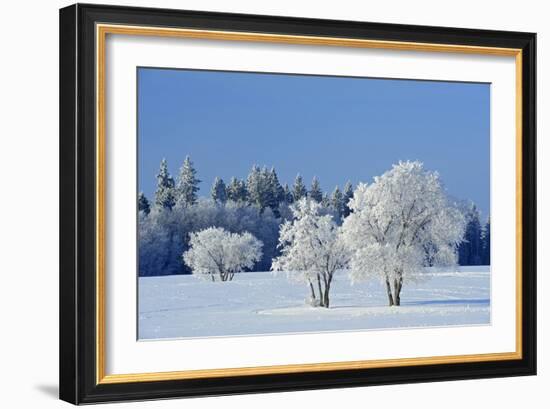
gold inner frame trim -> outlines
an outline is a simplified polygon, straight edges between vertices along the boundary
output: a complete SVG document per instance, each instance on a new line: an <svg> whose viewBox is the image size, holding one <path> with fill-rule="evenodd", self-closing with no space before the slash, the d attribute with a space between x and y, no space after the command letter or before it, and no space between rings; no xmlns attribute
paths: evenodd
<svg viewBox="0 0 550 409"><path fill-rule="evenodd" d="M169 380L200 379L218 377L293 373L424 365L511 360L522 359L522 163L522 49L442 44L309 36L174 28L107 24L96 24L96 214L96 384L107 384ZM107 34L185 38L234 41L363 48L409 51L478 54L515 57L516 73L516 287L516 350L512 352L391 359L333 362L304 364L230 368L125 374L105 374L105 179L105 44Z"/></svg>

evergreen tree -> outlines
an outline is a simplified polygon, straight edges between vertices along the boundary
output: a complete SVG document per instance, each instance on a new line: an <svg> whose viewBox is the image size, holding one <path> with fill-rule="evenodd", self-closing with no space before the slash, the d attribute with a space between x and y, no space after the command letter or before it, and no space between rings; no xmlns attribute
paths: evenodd
<svg viewBox="0 0 550 409"><path fill-rule="evenodd" d="M279 204L285 200L285 195L284 190L280 183L276 172L273 166L267 177L269 179L267 180L269 187L268 204L271 208L276 216L277 218L279 215L279 210L278 212Z"/></svg>
<svg viewBox="0 0 550 409"><path fill-rule="evenodd" d="M292 204L293 202L293 196L288 184L284 183L286 184L283 187L284 195L284 199L287 204Z"/></svg>
<svg viewBox="0 0 550 409"><path fill-rule="evenodd" d="M231 178L230 184L226 187L226 193L227 199L236 203L242 203L247 201L247 195L246 186L245 182L234 177Z"/></svg>
<svg viewBox="0 0 550 409"><path fill-rule="evenodd" d="M221 204L225 204L227 200L226 190L226 186L222 178L216 177L212 186L211 191L211 196L214 201Z"/></svg>
<svg viewBox="0 0 550 409"><path fill-rule="evenodd" d="M302 175L298 174L295 179L293 190L292 195L293 193L293 201L296 202L303 198L307 196L307 190L305 185L303 182Z"/></svg>
<svg viewBox="0 0 550 409"><path fill-rule="evenodd" d="M318 203L322 202L323 195L319 181L317 177L313 177L310 190L308 196L313 200Z"/></svg>
<svg viewBox="0 0 550 409"><path fill-rule="evenodd" d="M336 186L332 194L331 201L331 203L332 207L337 214L341 217L343 215L344 209L344 197L338 186Z"/></svg>
<svg viewBox="0 0 550 409"><path fill-rule="evenodd" d="M170 174L168 170L166 158L161 160L159 172L157 175L157 188L155 194L155 203L158 207L171 210L175 204L175 200L174 181Z"/></svg>
<svg viewBox="0 0 550 409"><path fill-rule="evenodd" d="M144 194L143 192L139 192L138 197L138 211L143 213L147 216L150 212L150 204L147 198Z"/></svg>
<svg viewBox="0 0 550 409"><path fill-rule="evenodd" d="M482 261L481 224L479 218L479 212L476 206L472 203L466 213L465 217L467 223L463 240L459 247L459 265L480 265Z"/></svg>
<svg viewBox="0 0 550 409"><path fill-rule="evenodd" d="M198 184L202 181L196 177L196 171L189 156L186 157L180 171L178 182L176 187L177 195L177 201L184 206L189 206L195 204L197 201L197 193L199 190Z"/></svg>
<svg viewBox="0 0 550 409"><path fill-rule="evenodd" d="M271 194L273 195L273 203L272 209L275 209L279 207L279 204L285 201L285 191L282 187L274 167L272 167L269 176L269 185L271 190Z"/></svg>
<svg viewBox="0 0 550 409"><path fill-rule="evenodd" d="M482 230L482 235L481 239L482 243L482 265L490 265L490 216L487 221Z"/></svg>
<svg viewBox="0 0 550 409"><path fill-rule="evenodd" d="M343 212L343 216L346 217L350 214L351 210L349 206L349 202L352 197L353 199L353 187L350 181L347 181L344 187L343 197L344 207Z"/></svg>
<svg viewBox="0 0 550 409"><path fill-rule="evenodd" d="M329 193L324 193L321 203L322 207L323 207L326 209L330 208L331 206L331 200L328 194Z"/></svg>
<svg viewBox="0 0 550 409"><path fill-rule="evenodd" d="M269 198L270 190L268 178L269 173L265 167L262 171L257 165L254 165L251 170L247 178L247 182L246 186L248 194L248 200L250 204L257 206L262 213L269 204Z"/></svg>

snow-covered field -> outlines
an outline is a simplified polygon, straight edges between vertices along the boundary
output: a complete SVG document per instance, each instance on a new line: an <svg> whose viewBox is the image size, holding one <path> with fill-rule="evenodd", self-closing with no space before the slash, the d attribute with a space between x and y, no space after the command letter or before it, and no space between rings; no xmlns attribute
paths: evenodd
<svg viewBox="0 0 550 409"><path fill-rule="evenodd" d="M489 266L475 267L463 267L450 271L433 271L424 275L415 282L406 282L403 288L400 307L388 307L385 289L380 283L375 282L350 284L345 271L337 271L331 290L331 305L330 309L309 307L305 301L309 293L305 285L289 281L286 274L265 272L244 273L236 274L232 282L214 282L203 280L191 275L155 277L140 277L139 282L139 339L246 335L375 329L410 327L490 324L490 277Z"/></svg>

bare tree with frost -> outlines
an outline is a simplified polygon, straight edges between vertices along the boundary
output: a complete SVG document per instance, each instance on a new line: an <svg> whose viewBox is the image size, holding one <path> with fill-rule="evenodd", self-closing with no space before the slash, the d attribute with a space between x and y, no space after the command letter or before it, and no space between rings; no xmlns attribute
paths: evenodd
<svg viewBox="0 0 550 409"><path fill-rule="evenodd" d="M247 232L241 234L231 233L222 228L211 227L201 231L190 234L190 249L183 254L184 262L192 269L193 274L202 275L209 278L215 282L217 278L221 281L231 281L236 273L252 268L254 263L261 259L263 243Z"/></svg>
<svg viewBox="0 0 550 409"><path fill-rule="evenodd" d="M374 276L380 279L386 284L389 306L400 305L402 287L405 280L424 270L427 266L447 266L457 264L457 248L463 236L465 222L462 213L449 200L443 188L438 173L425 170L422 163L408 161L399 163L381 176L374 178L374 183L368 186L362 183L357 187L349 204L352 213L344 220L343 228L345 241L352 254L350 265L350 273L352 281L364 280Z"/></svg>
<svg viewBox="0 0 550 409"><path fill-rule="evenodd" d="M310 304L316 306L329 307L330 303L329 295L334 274L337 270L345 267L348 260L348 253L342 240L341 229L333 220L332 215L320 215L321 205L314 200L307 198L303 198L291 207L294 217L294 221L287 221L280 227L279 246L281 250L281 255L273 260L272 270L279 271L286 271L290 277L306 283L309 287L311 295Z"/></svg>

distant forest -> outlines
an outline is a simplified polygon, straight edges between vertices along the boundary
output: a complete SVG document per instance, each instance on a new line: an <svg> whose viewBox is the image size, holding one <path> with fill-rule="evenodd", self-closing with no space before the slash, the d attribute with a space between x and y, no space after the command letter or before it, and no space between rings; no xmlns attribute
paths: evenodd
<svg viewBox="0 0 550 409"><path fill-rule="evenodd" d="M253 166L245 180L234 177L227 182L217 176L212 183L209 197L199 197L199 177L191 159L186 157L176 178L169 173L166 160L162 160L156 177L157 185L154 197L148 198L141 191L138 196L139 226L139 276L150 276L192 273L183 261L182 254L189 249L190 234L212 227L220 227L232 233L249 232L263 243L263 255L251 270L256 271L269 271L274 258L281 254L278 246L280 227L286 220L292 220L291 204L307 197L319 203L324 214L330 214L338 225L351 213L348 204L354 193L354 187L348 180L341 189L337 185L331 193L322 191L319 181L315 176L307 187L301 175L297 175L292 186L280 183L275 168ZM464 237L458 248L458 264L465 265L490 265L490 218L482 222L476 205L471 202L455 203L464 215L466 222Z"/></svg>

